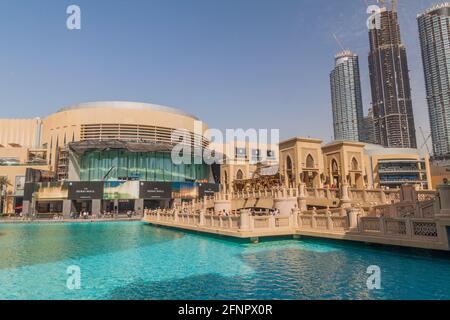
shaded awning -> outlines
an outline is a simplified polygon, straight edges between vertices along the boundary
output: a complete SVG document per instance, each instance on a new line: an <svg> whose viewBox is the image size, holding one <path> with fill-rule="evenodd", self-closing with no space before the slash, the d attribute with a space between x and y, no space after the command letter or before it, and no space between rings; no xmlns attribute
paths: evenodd
<svg viewBox="0 0 450 320"><path fill-rule="evenodd" d="M175 144L156 142L132 142L120 140L110 140L102 141L90 140L85 141L70 143L69 147L71 151L78 155L82 155L89 151L97 151L120 150L126 150L130 152L171 152Z"/></svg>

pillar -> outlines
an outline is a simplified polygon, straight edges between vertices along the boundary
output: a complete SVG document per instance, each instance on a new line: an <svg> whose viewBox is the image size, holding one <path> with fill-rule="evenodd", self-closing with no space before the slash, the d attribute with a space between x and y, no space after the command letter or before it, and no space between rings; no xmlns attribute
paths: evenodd
<svg viewBox="0 0 450 320"><path fill-rule="evenodd" d="M440 185L439 187L438 185L438 190L439 198L438 196L439 202L439 206L440 210L437 212L435 212L435 215L441 217L450 217L450 185Z"/></svg>
<svg viewBox="0 0 450 320"><path fill-rule="evenodd" d="M101 213L102 210L101 205L101 200L99 199L96 199L92 200L92 214L97 214L97 215Z"/></svg>
<svg viewBox="0 0 450 320"><path fill-rule="evenodd" d="M300 210L302 212L307 210L307 197L306 188L306 184L302 183L301 183L299 187L298 207Z"/></svg>
<svg viewBox="0 0 450 320"><path fill-rule="evenodd" d="M351 205L351 200L349 196L349 185L347 184L343 184L341 188L341 196L340 200L342 208L343 207L350 207Z"/></svg>
<svg viewBox="0 0 450 320"><path fill-rule="evenodd" d="M144 211L144 200L142 199L137 199L139 200L135 200L135 212L139 215L143 215Z"/></svg>
<svg viewBox="0 0 450 320"><path fill-rule="evenodd" d="M251 217L250 216L250 212L247 210L241 210L240 219L240 230L247 231L251 229L250 221Z"/></svg>
<svg viewBox="0 0 450 320"><path fill-rule="evenodd" d="M63 200L63 217L66 218L70 218L70 216L72 212L72 200Z"/></svg>
<svg viewBox="0 0 450 320"><path fill-rule="evenodd" d="M358 215L360 211L358 209L354 208L348 212L348 214L349 228L354 230L358 228Z"/></svg>
<svg viewBox="0 0 450 320"><path fill-rule="evenodd" d="M27 217L31 216L31 210L32 206L31 201L27 200L24 200L23 203L22 215L25 217Z"/></svg>
<svg viewBox="0 0 450 320"><path fill-rule="evenodd" d="M204 226L205 224L205 212L203 208L200 212L199 223L200 226Z"/></svg>

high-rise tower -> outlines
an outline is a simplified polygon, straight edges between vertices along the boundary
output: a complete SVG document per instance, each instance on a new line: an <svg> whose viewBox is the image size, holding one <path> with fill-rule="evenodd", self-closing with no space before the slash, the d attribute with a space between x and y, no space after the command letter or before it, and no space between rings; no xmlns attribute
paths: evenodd
<svg viewBox="0 0 450 320"><path fill-rule="evenodd" d="M386 147L401 148L417 148L416 136L412 104L410 83L406 49L401 40L397 11L394 5L392 10L388 10L386 7L382 8L379 14L379 25L369 31L370 45L369 66L372 96L372 104L374 116L375 137L376 143L380 144Z"/></svg>
<svg viewBox="0 0 450 320"><path fill-rule="evenodd" d="M429 110L434 156L450 156L450 3L444 3L431 8L422 14L418 15L418 22L426 86L427 100Z"/></svg>
<svg viewBox="0 0 450 320"><path fill-rule="evenodd" d="M331 92L333 117L334 133L335 140L348 140L359 141L361 136L363 117L363 112L360 77L358 56L349 51L344 51L336 55L335 62L335 67L330 75Z"/></svg>

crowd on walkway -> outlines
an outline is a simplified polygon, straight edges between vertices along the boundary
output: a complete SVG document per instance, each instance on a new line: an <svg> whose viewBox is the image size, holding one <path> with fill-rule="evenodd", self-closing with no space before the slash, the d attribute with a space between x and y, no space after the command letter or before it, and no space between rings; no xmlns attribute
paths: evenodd
<svg viewBox="0 0 450 320"><path fill-rule="evenodd" d="M129 211L122 213L107 211L103 211L99 213L93 213L86 211L82 211L78 213L76 212L72 212L70 216L71 219L83 219L87 220L92 219L115 219L119 217L119 216L123 216L125 215L129 218L133 218L138 216L138 214L134 211Z"/></svg>
<svg viewBox="0 0 450 320"><path fill-rule="evenodd" d="M167 209L162 209L158 208L153 210L149 209L144 209L144 216L151 215L172 215L179 214L177 215L184 214L198 214L201 212L198 210L195 212L187 208L183 208L181 209L177 208ZM223 210L219 211L209 210L206 214L221 217L237 217L241 215L241 210L233 210L229 211L230 210ZM279 209L263 210L256 210L253 208L249 209L250 215L255 216L279 216L280 214Z"/></svg>

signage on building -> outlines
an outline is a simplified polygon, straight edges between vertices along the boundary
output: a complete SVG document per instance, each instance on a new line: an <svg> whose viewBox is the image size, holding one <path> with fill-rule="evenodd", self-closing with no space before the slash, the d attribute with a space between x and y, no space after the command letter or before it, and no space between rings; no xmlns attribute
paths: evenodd
<svg viewBox="0 0 450 320"><path fill-rule="evenodd" d="M171 183L157 182L141 182L140 185L140 198L149 200L156 199L156 200L161 199L171 199L172 197L172 187Z"/></svg>
<svg viewBox="0 0 450 320"><path fill-rule="evenodd" d="M199 192L199 196L201 197L210 196L214 196L214 194L219 192L219 186L218 184L204 183L203 183L198 185Z"/></svg>
<svg viewBox="0 0 450 320"><path fill-rule="evenodd" d="M69 182L69 199L74 200L85 200L102 199L104 187L103 182Z"/></svg>

